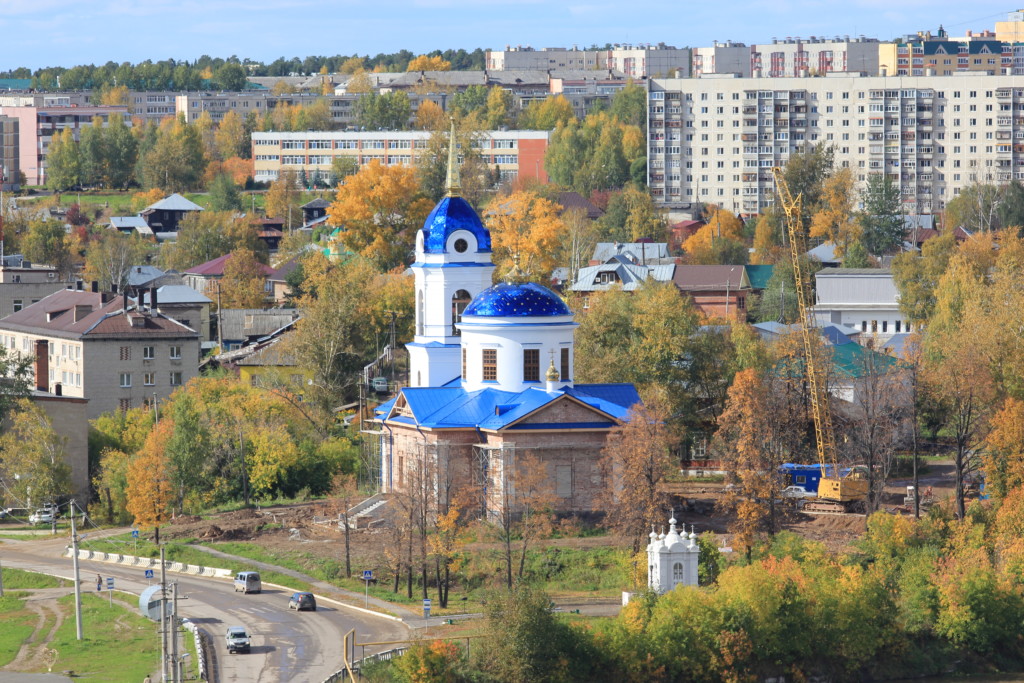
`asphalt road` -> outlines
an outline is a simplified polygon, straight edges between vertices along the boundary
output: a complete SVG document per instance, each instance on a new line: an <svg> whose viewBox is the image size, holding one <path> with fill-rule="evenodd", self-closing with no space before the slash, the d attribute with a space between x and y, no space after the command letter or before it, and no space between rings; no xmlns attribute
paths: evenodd
<svg viewBox="0 0 1024 683"><path fill-rule="evenodd" d="M390 641L408 637L408 631L403 624L321 601L316 612L296 612L287 609L289 591L265 587L262 594L234 593L231 581L167 572L168 581L178 581L179 615L203 627L212 635L216 646L220 681L272 682L283 681L319 682L341 668L344 633L355 628L357 642ZM41 541L13 541L0 538L0 562L3 566L44 572L71 578L73 571L71 558L59 557L67 540ZM136 596L153 582L144 578L143 569L83 560L79 563L83 592L95 591L96 574L115 578L115 589L129 592ZM224 641L226 627L244 625L251 634L252 651L247 654L228 654ZM366 648L366 654L389 647ZM361 656L361 646L355 654Z"/></svg>

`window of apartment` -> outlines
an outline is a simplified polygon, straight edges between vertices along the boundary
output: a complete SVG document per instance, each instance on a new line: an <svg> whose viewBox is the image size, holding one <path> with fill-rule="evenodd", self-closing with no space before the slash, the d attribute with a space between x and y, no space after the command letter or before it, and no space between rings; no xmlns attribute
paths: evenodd
<svg viewBox="0 0 1024 683"><path fill-rule="evenodd" d="M888 321L884 320L881 323L881 329L882 333L886 333L888 325L887 326Z"/></svg>
<svg viewBox="0 0 1024 683"><path fill-rule="evenodd" d="M181 346L170 346L170 359L181 359Z"/></svg>
<svg viewBox="0 0 1024 683"><path fill-rule="evenodd" d="M482 377L483 381L497 381L497 349L483 349L482 354Z"/></svg>
<svg viewBox="0 0 1024 683"><path fill-rule="evenodd" d="M131 347L127 346L121 346L120 348L119 359L122 361L131 361Z"/></svg>
<svg viewBox="0 0 1024 683"><path fill-rule="evenodd" d="M22 299L17 299L13 301L13 312L18 312L22 310L24 306Z"/></svg>
<svg viewBox="0 0 1024 683"><path fill-rule="evenodd" d="M120 387L125 388L130 388L132 385L132 378L130 373L120 373Z"/></svg>
<svg viewBox="0 0 1024 683"><path fill-rule="evenodd" d="M169 382L171 386L180 386L182 383L182 374L179 370L179 372L170 372L170 382Z"/></svg>
<svg viewBox="0 0 1024 683"><path fill-rule="evenodd" d="M143 349L143 360L153 360L155 357L155 347L151 346L144 346Z"/></svg>
<svg viewBox="0 0 1024 683"><path fill-rule="evenodd" d="M570 381L570 352L569 348L562 348L560 351L560 377L561 381Z"/></svg>
<svg viewBox="0 0 1024 683"><path fill-rule="evenodd" d="M902 321L898 320L896 320L894 324L895 326L895 333L899 334L901 331Z"/></svg>
<svg viewBox="0 0 1024 683"><path fill-rule="evenodd" d="M155 373L148 372L144 374L144 386L155 386Z"/></svg>

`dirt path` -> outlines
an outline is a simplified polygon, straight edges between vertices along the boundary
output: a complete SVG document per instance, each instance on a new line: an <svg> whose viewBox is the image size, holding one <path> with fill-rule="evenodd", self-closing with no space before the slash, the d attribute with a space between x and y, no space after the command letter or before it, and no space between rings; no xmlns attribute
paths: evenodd
<svg viewBox="0 0 1024 683"><path fill-rule="evenodd" d="M33 589L25 602L26 608L37 614L38 620L34 631L22 646L14 660L4 668L15 671L36 671L49 668L51 664L51 651L47 646L53 639L65 616L63 608L57 603L57 599L69 593L67 588ZM53 621L52 626L43 634L43 630L51 617Z"/></svg>

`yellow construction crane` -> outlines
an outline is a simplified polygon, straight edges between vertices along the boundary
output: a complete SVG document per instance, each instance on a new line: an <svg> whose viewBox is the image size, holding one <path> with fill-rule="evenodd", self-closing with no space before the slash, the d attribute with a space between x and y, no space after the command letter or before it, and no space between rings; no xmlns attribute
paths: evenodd
<svg viewBox="0 0 1024 683"><path fill-rule="evenodd" d="M780 167L773 167L772 171L777 191L786 219L791 260L796 284L800 328L805 354L805 364L810 394L819 464L821 468L821 477L818 488L818 497L823 504L813 505L809 502L805 509L847 509L850 505L867 499L868 481L842 476L838 465L836 444L829 406L829 395L825 370L818 355L815 333L816 323L810 300L811 292L808 279L800 259L804 249L804 231L802 223L802 195L793 197Z"/></svg>

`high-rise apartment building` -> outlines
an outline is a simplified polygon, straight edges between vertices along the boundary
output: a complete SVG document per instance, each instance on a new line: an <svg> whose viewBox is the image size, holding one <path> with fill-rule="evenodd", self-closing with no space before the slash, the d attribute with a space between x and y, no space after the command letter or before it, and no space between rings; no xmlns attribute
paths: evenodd
<svg viewBox="0 0 1024 683"><path fill-rule="evenodd" d="M775 40L771 43L747 45L730 41L716 42L711 46L692 48L692 75L696 77L712 74L734 74L744 77L761 77L776 78L821 75L837 72L862 72L874 76L878 71L880 41L862 37L852 39L848 36L833 39L813 36L807 39L789 37Z"/></svg>
<svg viewBox="0 0 1024 683"><path fill-rule="evenodd" d="M1010 75L980 76L973 74L921 77L888 77L835 74L821 78L733 78L655 79L649 83L649 183L653 197L663 206L684 208L696 202L712 202L742 214L757 214L773 201L772 166L783 166L792 154L806 145L826 144L834 146L836 165L850 167L861 188L870 174L887 173L900 187L906 213L935 213L971 182L1003 182L1024 178L1024 80Z"/></svg>
<svg viewBox="0 0 1024 683"><path fill-rule="evenodd" d="M588 70L613 70L621 72L628 77L638 79L646 77L686 77L690 75L690 49L657 44L653 45L616 45L608 49L546 48L536 50L528 46L506 47L505 51L487 50L484 67L488 70L563 70L567 69Z"/></svg>

